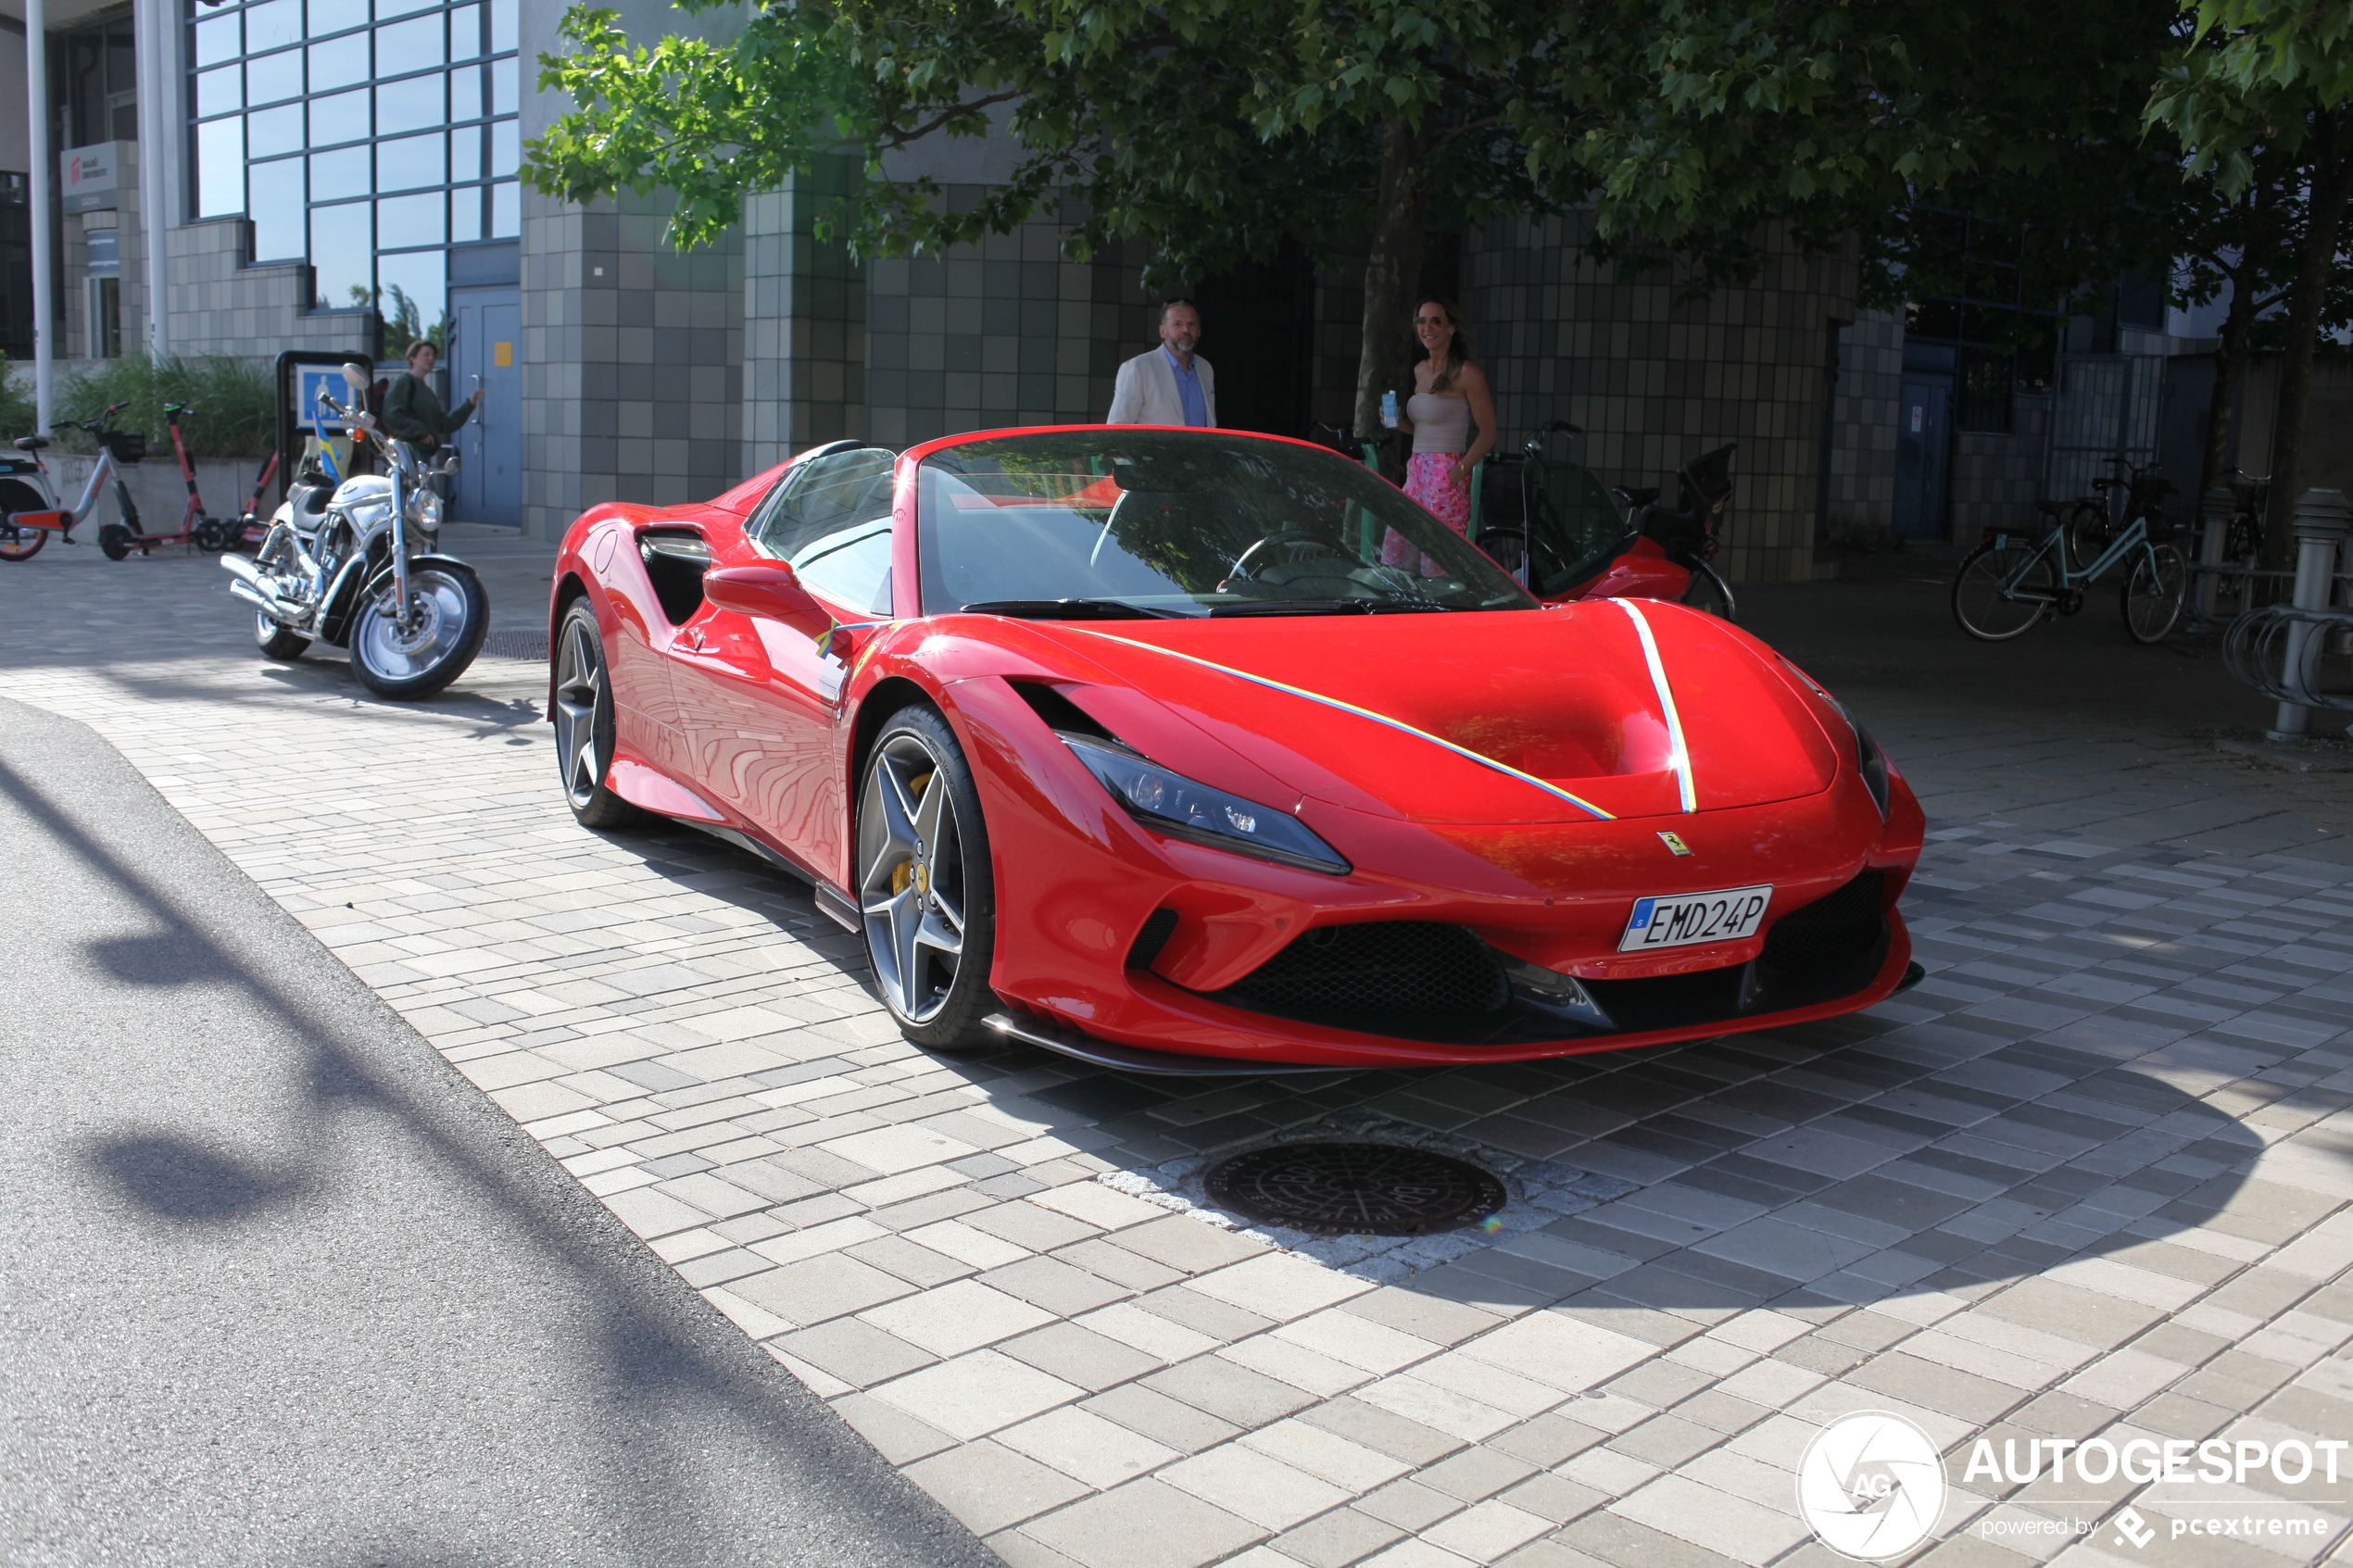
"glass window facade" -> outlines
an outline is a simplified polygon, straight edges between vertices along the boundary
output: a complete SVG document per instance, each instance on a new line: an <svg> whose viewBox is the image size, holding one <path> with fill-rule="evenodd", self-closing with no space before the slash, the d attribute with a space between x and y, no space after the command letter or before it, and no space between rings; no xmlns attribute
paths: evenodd
<svg viewBox="0 0 2353 1568"><path fill-rule="evenodd" d="M439 330L445 315L447 246L512 238L519 232L517 0L257 0L238 6L187 0L193 202L199 218L247 215L254 226L256 261L308 260L315 271L315 308L374 307L384 320L386 353Z"/></svg>

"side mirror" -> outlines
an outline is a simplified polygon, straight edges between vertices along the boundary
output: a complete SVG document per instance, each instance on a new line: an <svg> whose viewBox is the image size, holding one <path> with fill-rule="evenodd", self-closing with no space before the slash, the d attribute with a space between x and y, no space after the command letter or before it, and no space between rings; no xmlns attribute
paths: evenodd
<svg viewBox="0 0 2353 1568"><path fill-rule="evenodd" d="M780 562L755 562L707 570L701 578L704 598L721 609L774 620L823 617L824 613L811 594L799 582L790 565Z"/></svg>
<svg viewBox="0 0 2353 1568"><path fill-rule="evenodd" d="M460 464L459 454L455 451L450 451L444 456L437 471L446 474L456 474L459 470Z"/></svg>
<svg viewBox="0 0 2353 1568"><path fill-rule="evenodd" d="M356 365L346 362L342 365L343 379L354 391L364 394L370 389L370 379Z"/></svg>

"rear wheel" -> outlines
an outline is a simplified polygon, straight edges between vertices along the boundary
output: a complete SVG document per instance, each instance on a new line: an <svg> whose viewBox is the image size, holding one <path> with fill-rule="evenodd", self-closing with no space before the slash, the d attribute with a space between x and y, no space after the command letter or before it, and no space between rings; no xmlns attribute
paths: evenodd
<svg viewBox="0 0 2353 1568"><path fill-rule="evenodd" d="M649 815L606 787L604 780L614 753L616 724L598 621L589 601L581 598L572 606L561 623L554 647L554 700L550 715L555 727L558 761L567 804L581 825L602 831L647 821Z"/></svg>
<svg viewBox="0 0 2353 1568"><path fill-rule="evenodd" d="M2120 592L2120 607L2128 633L2136 642L2145 645L2160 642L2173 631L2182 615L2186 593L2187 563L2180 551L2171 545L2154 545L2138 553Z"/></svg>
<svg viewBox="0 0 2353 1568"><path fill-rule="evenodd" d="M1691 569L1689 584L1680 599L1680 603L1730 621L1735 620L1735 607L1732 593L1710 564L1702 561Z"/></svg>
<svg viewBox="0 0 2353 1568"><path fill-rule="evenodd" d="M299 659L312 640L272 620L266 614L255 611L255 636L258 648L265 657L281 661L290 661Z"/></svg>
<svg viewBox="0 0 2353 1568"><path fill-rule="evenodd" d="M2008 640L2026 633L2051 612L2058 597L2057 579L2047 553L2030 556L2030 546L1989 543L1981 546L1962 561L1951 589L1951 605L1957 625L1971 637L1986 641Z"/></svg>
<svg viewBox="0 0 2353 1568"><path fill-rule="evenodd" d="M868 759L859 797L856 890L869 954L881 997L907 1039L931 1048L970 1047L988 1041L982 1022L997 1005L988 982L993 952L993 881L986 829L971 772L946 719L929 707L910 707L887 721Z"/></svg>

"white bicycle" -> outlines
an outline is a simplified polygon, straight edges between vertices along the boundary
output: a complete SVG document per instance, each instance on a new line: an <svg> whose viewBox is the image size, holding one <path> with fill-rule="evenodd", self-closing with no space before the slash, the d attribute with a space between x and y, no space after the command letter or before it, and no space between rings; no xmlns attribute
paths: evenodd
<svg viewBox="0 0 2353 1568"><path fill-rule="evenodd" d="M24 560L36 554L55 533L70 544L72 529L88 518L107 483L112 483L122 521L102 526L98 542L110 558L120 559L133 548L147 549L135 506L120 475L120 467L139 464L145 453L145 433L111 430L111 421L128 404L116 404L94 419L70 424L91 434L100 447L100 458L72 508L59 509L41 451L52 444L44 436L27 436L14 440L15 454L0 455L0 560Z"/></svg>

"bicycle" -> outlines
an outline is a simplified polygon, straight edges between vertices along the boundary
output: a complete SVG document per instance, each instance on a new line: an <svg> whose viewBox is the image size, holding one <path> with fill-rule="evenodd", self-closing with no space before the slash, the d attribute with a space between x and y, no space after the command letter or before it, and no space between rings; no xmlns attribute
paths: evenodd
<svg viewBox="0 0 2353 1568"><path fill-rule="evenodd" d="M100 532L100 546L111 558L121 559L132 546L146 547L137 511L119 470L143 461L147 442L144 432L112 431L111 421L128 403L110 406L94 419L58 427L82 430L92 435L100 448L100 457L73 508L58 508L41 451L52 445L46 436L17 437L12 445L26 457L6 459L0 479L0 560L21 561L38 553L53 532L72 545L71 530L89 516L107 482L112 482L122 521L105 525Z"/></svg>
<svg viewBox="0 0 2353 1568"><path fill-rule="evenodd" d="M2072 503L2039 502L2037 508L2052 523L2030 538L2028 531L1988 529L1984 542L1961 562L1951 589L1951 608L1959 628L1977 640L1994 642L2016 638L2048 618L2079 612L2087 590L2120 561L2132 563L2120 588L2120 608L2129 636L2145 646L2161 641L2174 630L2183 613L2188 575L2187 560L2171 542L2175 527L2155 503L2173 487L2145 469L2127 465L2128 480L2095 480L2095 491L2127 490L2121 523L2112 522L2106 508L2090 496ZM2096 547L2100 553L2086 565L2076 567L2070 558Z"/></svg>
<svg viewBox="0 0 2353 1568"><path fill-rule="evenodd" d="M2235 601L2235 610L2252 608L2257 598L2252 571L2260 566L2265 536L2263 522L2268 508L2270 476L2252 476L2233 466L2221 476L2233 495L2233 512L2221 525L2223 530L2220 553L2213 564L2226 570L2217 573L2211 590L2213 603L2206 608L2221 618L2233 612L2223 608L2223 600Z"/></svg>

